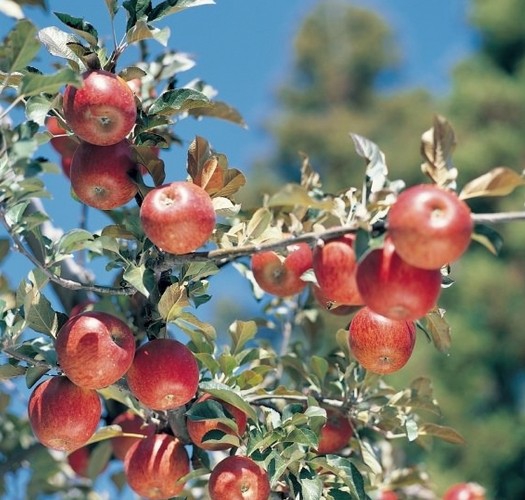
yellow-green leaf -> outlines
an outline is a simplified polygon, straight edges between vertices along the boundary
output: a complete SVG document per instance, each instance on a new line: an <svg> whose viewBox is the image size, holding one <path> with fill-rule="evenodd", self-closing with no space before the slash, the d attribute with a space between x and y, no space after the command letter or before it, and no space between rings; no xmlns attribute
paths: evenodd
<svg viewBox="0 0 525 500"><path fill-rule="evenodd" d="M466 199L484 196L504 196L509 194L516 188L525 185L525 177L509 168L501 166L497 167L469 182L464 186L459 196L462 199Z"/></svg>

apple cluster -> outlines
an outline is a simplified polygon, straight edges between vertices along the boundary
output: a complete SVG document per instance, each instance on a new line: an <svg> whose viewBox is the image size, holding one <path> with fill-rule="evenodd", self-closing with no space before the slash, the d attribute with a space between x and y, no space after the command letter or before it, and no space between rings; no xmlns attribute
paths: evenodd
<svg viewBox="0 0 525 500"><path fill-rule="evenodd" d="M82 75L82 86L78 88L72 85L66 86L63 96L63 124L57 115L47 116L46 125L52 136L51 145L60 154L63 171L70 180L73 193L84 204L102 210L113 210L126 204L136 197L139 191L138 178L148 170L139 163L132 142L132 132L136 122L139 99L140 79L134 79L127 82L118 75L107 70L89 70ZM192 252L206 243L215 228L216 216L211 197L203 188L191 182L180 181L149 188L141 186L146 193L141 201L140 219L145 235L160 249L169 253L180 254ZM152 146L152 153L158 155L159 149Z"/></svg>
<svg viewBox="0 0 525 500"><path fill-rule="evenodd" d="M255 281L265 292L281 297L297 294L309 285L303 278L306 271L312 270L316 280L311 285L314 298L322 307L338 314L351 313L358 308L349 326L349 345L354 356L366 369L380 374L391 373L403 367L411 356L415 343L416 322L436 307L442 286L442 269L460 258L468 248L473 230L473 221L470 209L453 191L431 184L421 184L402 191L390 208L386 220L386 232L382 244L371 248L358 258L355 249L356 235L351 233L316 244L312 250L305 242L289 246L285 257L272 250L252 255L251 266Z"/></svg>

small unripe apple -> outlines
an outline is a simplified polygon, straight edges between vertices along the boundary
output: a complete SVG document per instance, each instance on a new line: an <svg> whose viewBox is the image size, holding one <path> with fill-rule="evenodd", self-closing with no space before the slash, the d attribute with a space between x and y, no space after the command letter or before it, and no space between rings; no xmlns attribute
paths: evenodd
<svg viewBox="0 0 525 500"><path fill-rule="evenodd" d="M83 73L83 85L79 88L69 85L65 89L63 100L63 110L66 121L75 134L84 141L95 145L104 146L113 145L125 139L132 129L136 121L137 113L134 94L126 82L117 75L103 70L93 70Z"/></svg>
<svg viewBox="0 0 525 500"><path fill-rule="evenodd" d="M74 384L64 376L55 376L44 381L34 388L28 401L28 417L33 432L40 443L49 448L64 451L72 451L85 445L95 432L100 421L102 408L99 396L95 390L82 388Z"/></svg>
<svg viewBox="0 0 525 500"><path fill-rule="evenodd" d="M426 269L438 269L447 264L456 261L467 249L471 240L474 225L470 207L453 192L434 185L424 184L408 188L400 194L390 209L387 218L387 229L398 254L406 262L413 266Z"/></svg>
<svg viewBox="0 0 525 500"><path fill-rule="evenodd" d="M441 289L441 273L439 269L428 270L415 267L403 261L397 253L391 241L387 237L383 248L378 248L370 251L359 261L356 276L357 284L365 305L377 313L394 320L415 320L424 316L436 305Z"/></svg>
<svg viewBox="0 0 525 500"><path fill-rule="evenodd" d="M327 454L336 453L346 447L353 433L353 430L347 418L341 411L330 408L326 410L327 412L327 421L320 430L319 443L316 451L320 454Z"/></svg>
<svg viewBox="0 0 525 500"><path fill-rule="evenodd" d="M140 209L140 218L145 235L159 248L169 253L176 254L191 253L206 243L212 234L215 227L216 215L211 198L207 192L199 186L191 182L183 181L177 181L154 188L145 196Z"/></svg>
<svg viewBox="0 0 525 500"><path fill-rule="evenodd" d="M384 374L392 373L402 368L408 361L412 354L416 339L416 329L414 321L393 320L377 314L367 307L363 307L353 316L349 329L349 343L351 352L362 366L373 373Z"/></svg>
<svg viewBox="0 0 525 500"><path fill-rule="evenodd" d="M447 489L443 497L443 500L485 500L486 496L486 492L484 488L479 484L474 482L461 482L463 483L458 483L451 486Z"/></svg>
<svg viewBox="0 0 525 500"><path fill-rule="evenodd" d="M80 200L87 205L103 210L109 210L117 208L131 201L137 192L137 186L134 181L133 177L138 167L134 159L132 150L129 141L125 140L110 146L97 146L84 142L79 145L73 157L70 169L70 176L72 189Z"/></svg>
<svg viewBox="0 0 525 500"><path fill-rule="evenodd" d="M220 400L214 397L209 394L205 394L198 399L194 404L202 403L208 400L218 401L237 424L237 433L230 427L221 422L218 422L217 419L193 420L188 417L187 424L187 431L193 443L200 448L207 450L226 450L233 446L227 443L214 443L207 441L203 441L204 436L209 432L214 430L218 430L230 435L242 436L246 430L247 422L247 416L243 411L228 403Z"/></svg>
<svg viewBox="0 0 525 500"><path fill-rule="evenodd" d="M191 350L179 341L172 339L154 339L144 344L137 349L134 360L126 376L129 388L134 396L148 408L156 410L168 410L177 408L189 402L194 396L197 390L200 376L198 364Z"/></svg>
<svg viewBox="0 0 525 500"><path fill-rule="evenodd" d="M210 476L208 486L211 500L268 500L271 492L270 484L267 472L252 459L248 457L235 455L226 457L214 467Z"/></svg>
<svg viewBox="0 0 525 500"><path fill-rule="evenodd" d="M285 258L280 256L274 251L266 251L253 254L251 260L251 266L254 278L258 285L266 292L281 297L285 297L297 294L303 290L308 283L300 278L306 271L312 268L312 251L308 244L302 242L287 246L288 253Z"/></svg>
<svg viewBox="0 0 525 500"><path fill-rule="evenodd" d="M155 434L156 426L153 424L148 424L138 415L131 410L127 410L116 417L112 422L112 424L119 425L124 433L134 434L148 436ZM132 447L134 443L142 439L138 437L133 437L121 436L111 439L111 444L113 453L117 459L124 460L127 452Z"/></svg>
<svg viewBox="0 0 525 500"><path fill-rule="evenodd" d="M98 389L109 386L124 376L133 361L135 350L135 343L134 336L128 325L115 316L103 312L89 311L72 316L60 329L55 340L55 347L59 366L66 376L74 383L82 387L93 389Z"/></svg>
<svg viewBox="0 0 525 500"><path fill-rule="evenodd" d="M125 475L130 488L143 498L155 500L166 499L176 496L184 490L184 483L179 480L190 472L190 462L188 454L183 444L176 437L166 434L153 434L134 443L125 456L124 465Z"/></svg>
<svg viewBox="0 0 525 500"><path fill-rule="evenodd" d="M356 281L356 271L357 267L356 256L353 246L355 241L355 235L351 234L347 234L339 238L328 241L321 245L316 246L313 253L313 270L322 293L326 298L340 305L362 305L363 301L359 292Z"/></svg>

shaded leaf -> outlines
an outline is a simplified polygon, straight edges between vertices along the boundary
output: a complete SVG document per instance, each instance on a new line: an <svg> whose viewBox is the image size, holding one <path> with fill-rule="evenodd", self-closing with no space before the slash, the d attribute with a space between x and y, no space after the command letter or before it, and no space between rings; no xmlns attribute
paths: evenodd
<svg viewBox="0 0 525 500"><path fill-rule="evenodd" d="M211 103L204 107L194 107L189 112L190 115L196 117L211 117L225 120L234 123L247 129L247 125L239 111L224 102L218 101L211 101Z"/></svg>
<svg viewBox="0 0 525 500"><path fill-rule="evenodd" d="M152 10L148 16L148 20L151 21L160 19L169 15L177 13L185 9L192 7L198 7L196 6L215 4L215 0L165 0L158 5L154 8Z"/></svg>
<svg viewBox="0 0 525 500"><path fill-rule="evenodd" d="M441 352L447 352L451 345L451 328L445 318L445 311L439 308L435 308L425 315L426 328L431 337L434 346Z"/></svg>
<svg viewBox="0 0 525 500"><path fill-rule="evenodd" d="M198 386L201 390L239 409L248 415L252 420L257 421L257 414L250 404L242 397L237 393L232 390L229 386L215 382L203 382Z"/></svg>
<svg viewBox="0 0 525 500"><path fill-rule="evenodd" d="M147 112L150 115L160 114L169 115L183 112L195 107L203 106L209 104L209 100L207 96L201 92L191 89L180 88L180 89L169 90L160 95L152 104Z"/></svg>
<svg viewBox="0 0 525 500"><path fill-rule="evenodd" d="M56 17L70 28L77 34L88 42L91 47L96 47L98 44L98 33L94 26L80 18L74 17L66 13L62 13L54 12Z"/></svg>
<svg viewBox="0 0 525 500"><path fill-rule="evenodd" d="M121 427L118 425L110 425L103 427L99 428L86 444L86 445L113 438L121 436L124 434Z"/></svg>
<svg viewBox="0 0 525 500"><path fill-rule="evenodd" d="M246 344L248 342L254 338L257 333L257 324L253 321L242 321L238 320L230 325L229 332L232 338L232 352L234 355L239 353Z"/></svg>
<svg viewBox="0 0 525 500"><path fill-rule="evenodd" d="M9 33L0 46L0 69L7 74L22 70L33 60L39 51L40 45L36 37L37 31L35 27L29 20L24 19L17 22L13 29Z"/></svg>
<svg viewBox="0 0 525 500"><path fill-rule="evenodd" d="M117 12L119 7L118 2L117 0L105 0L106 5L111 18L113 19L115 16Z"/></svg>
<svg viewBox="0 0 525 500"><path fill-rule="evenodd" d="M79 74L71 69L65 68L52 75L42 75L31 73L26 73L22 79L22 81L20 93L26 96L36 95L42 93L56 93L64 86L69 84L79 86L82 84L82 80Z"/></svg>
<svg viewBox="0 0 525 500"><path fill-rule="evenodd" d="M41 366L30 366L27 370L25 377L26 387L29 389L33 387L45 374L49 372L49 368Z"/></svg>
<svg viewBox="0 0 525 500"><path fill-rule="evenodd" d="M170 29L167 27L160 29L149 25L145 19L140 19L126 32L126 39L129 44L137 43L137 42L148 39L154 39L166 48L170 35Z"/></svg>
<svg viewBox="0 0 525 500"><path fill-rule="evenodd" d="M67 232L61 236L57 242L57 251L63 254L69 254L76 251L86 248L87 244L93 241L94 237L92 233L86 230L80 229L74 229Z"/></svg>
<svg viewBox="0 0 525 500"><path fill-rule="evenodd" d="M500 252L503 247L504 242L502 237L499 232L489 226L482 224L476 223L474 229L474 230L471 238L484 246L492 253L497 256Z"/></svg>
<svg viewBox="0 0 525 500"><path fill-rule="evenodd" d="M46 117L49 111L53 106L53 102L48 96L44 95L34 95L27 100L25 107L25 112L28 119L34 121L40 125L44 125Z"/></svg>
<svg viewBox="0 0 525 500"><path fill-rule="evenodd" d="M424 435L433 436L453 444L465 444L466 442L464 438L455 430L449 427L445 426L438 425L433 423L427 423L421 425L419 429L419 434Z"/></svg>
<svg viewBox="0 0 525 500"><path fill-rule="evenodd" d="M509 194L516 188L525 185L525 178L521 175L507 167L498 167L493 169L481 176L469 182L464 186L459 195L460 199L466 199L484 196L504 196Z"/></svg>
<svg viewBox="0 0 525 500"><path fill-rule="evenodd" d="M330 210L334 205L333 200L317 200L311 197L306 189L296 184L291 183L286 185L279 191L270 197L266 206L272 207L281 206L299 206L307 208L314 208Z"/></svg>
<svg viewBox="0 0 525 500"><path fill-rule="evenodd" d="M376 475L382 474L383 470L381 463L379 461L373 448L369 442L365 440L359 440L361 454L363 461L372 472Z"/></svg>
<svg viewBox="0 0 525 500"><path fill-rule="evenodd" d="M16 377L25 374L27 368L18 365L14 365L9 363L0 365L0 380L3 380Z"/></svg>
<svg viewBox="0 0 525 500"><path fill-rule="evenodd" d="M216 333L215 329L211 324L207 323L201 321L192 314L188 312L182 312L173 322L180 328L187 333L191 332L203 335L208 343L213 343L216 338Z"/></svg>

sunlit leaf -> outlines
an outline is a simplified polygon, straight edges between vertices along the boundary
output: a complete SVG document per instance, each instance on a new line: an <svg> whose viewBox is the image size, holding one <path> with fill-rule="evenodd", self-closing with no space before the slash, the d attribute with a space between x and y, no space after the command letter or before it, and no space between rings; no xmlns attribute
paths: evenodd
<svg viewBox="0 0 525 500"><path fill-rule="evenodd" d="M126 32L126 39L129 44L136 43L143 40L154 39L162 45L166 47L170 36L170 31L169 26L161 29L151 26L144 19L140 19Z"/></svg>
<svg viewBox="0 0 525 500"><path fill-rule="evenodd" d="M79 86L83 83L80 75L71 69L65 68L52 75L42 75L30 73L25 74L22 79L21 90L20 92L26 96L36 95L42 93L56 93L64 86L69 84Z"/></svg>
<svg viewBox="0 0 525 500"><path fill-rule="evenodd" d="M161 114L169 115L183 112L197 106L203 106L209 103L208 97L204 94L198 91L190 89L180 88L179 89L169 90L160 95L152 104L148 111L148 115Z"/></svg>
<svg viewBox="0 0 525 500"><path fill-rule="evenodd" d="M492 253L497 256L500 252L503 247L504 242L502 237L500 233L491 227L487 225L477 223L479 224L475 224L474 230L471 238L484 246Z"/></svg>
<svg viewBox="0 0 525 500"><path fill-rule="evenodd" d="M506 167L497 167L469 182L464 186L459 195L460 199L466 199L484 196L505 196L511 193L516 188L525 185L525 177L511 169Z"/></svg>
<svg viewBox="0 0 525 500"><path fill-rule="evenodd" d="M77 37L70 33L65 32L56 27L52 26L44 28L39 31L37 36L41 43L45 46L49 53L55 56L67 59L74 62L80 68L86 67L81 59L68 45L69 43L77 44L81 41Z"/></svg>
<svg viewBox="0 0 525 500"><path fill-rule="evenodd" d="M215 4L215 0L164 0L154 8L152 10L148 16L148 20L152 21L160 19L169 15L177 13L185 9L192 7L198 7L196 6Z"/></svg>
<svg viewBox="0 0 525 500"><path fill-rule="evenodd" d="M219 399L232 405L246 413L252 420L257 421L257 414L251 405L245 399L235 392L228 386L214 382L203 382L198 386L201 390L212 395Z"/></svg>
<svg viewBox="0 0 525 500"><path fill-rule="evenodd" d="M153 285L153 272L151 269L147 269L145 265L140 265L130 264L125 270L123 275L123 279L129 283L141 293L146 297L148 297L150 292L149 291Z"/></svg>
<svg viewBox="0 0 525 500"><path fill-rule="evenodd" d="M35 27L29 20L24 19L17 22L14 28L10 31L2 44L0 44L0 69L7 74L22 70L34 59L39 50L40 46L36 37L37 31Z"/></svg>
<svg viewBox="0 0 525 500"><path fill-rule="evenodd" d="M109 13L112 19L114 18L117 12L119 7L118 2L118 0L105 0L106 5Z"/></svg>
<svg viewBox="0 0 525 500"><path fill-rule="evenodd" d="M425 315L425 323L426 329L430 335L434 346L441 352L447 352L451 345L451 328L445 318L445 311L439 308L435 308Z"/></svg>
<svg viewBox="0 0 525 500"><path fill-rule="evenodd" d="M357 154L367 160L366 175L370 183L370 190L373 194L383 189L387 181L388 169L386 163L384 154L374 142L358 134L351 133L350 135L354 143L354 147Z"/></svg>
<svg viewBox="0 0 525 500"><path fill-rule="evenodd" d="M314 208L330 210L333 206L333 202L330 200L316 200L308 194L307 190L299 185L290 183L286 185L279 191L271 196L268 201L267 206L271 207L282 206L299 206L309 208Z"/></svg>
<svg viewBox="0 0 525 500"><path fill-rule="evenodd" d="M171 285L165 290L160 299L158 305L158 312L165 321L170 322L177 318L184 309L190 305L187 293L185 287L177 283Z"/></svg>
<svg viewBox="0 0 525 500"><path fill-rule="evenodd" d="M466 442L464 438L455 430L449 427L445 426L438 425L433 423L424 423L426 424L421 424L418 431L420 435L426 435L436 437L450 443L455 444L465 444Z"/></svg>
<svg viewBox="0 0 525 500"><path fill-rule="evenodd" d="M253 321L243 321L237 320L231 326L230 324L229 332L232 338L232 354L238 354L246 344L248 342L254 338L257 333L257 324Z"/></svg>
<svg viewBox="0 0 525 500"><path fill-rule="evenodd" d="M196 117L211 117L225 120L237 124L246 129L247 125L239 111L224 102L218 101L211 101L210 104L204 107L194 107L189 112L190 115Z"/></svg>

